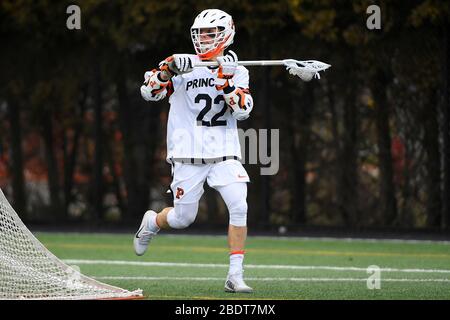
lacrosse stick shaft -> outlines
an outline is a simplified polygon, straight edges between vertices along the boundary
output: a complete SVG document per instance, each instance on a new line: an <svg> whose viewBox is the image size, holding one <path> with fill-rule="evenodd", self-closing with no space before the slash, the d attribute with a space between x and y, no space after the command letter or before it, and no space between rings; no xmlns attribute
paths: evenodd
<svg viewBox="0 0 450 320"><path fill-rule="evenodd" d="M283 60L260 60L256 61L238 61L238 65L245 66L276 66L283 65L285 64ZM194 67L195 67L219 66L217 61L206 61L204 62L200 62L196 63Z"/></svg>

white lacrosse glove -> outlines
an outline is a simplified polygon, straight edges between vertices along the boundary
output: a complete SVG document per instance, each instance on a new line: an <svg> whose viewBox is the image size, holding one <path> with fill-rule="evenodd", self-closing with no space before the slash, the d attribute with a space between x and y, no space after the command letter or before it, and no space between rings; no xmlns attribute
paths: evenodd
<svg viewBox="0 0 450 320"><path fill-rule="evenodd" d="M142 85L140 89L141 93L141 95L145 101L157 101L161 99L162 97L162 95L161 94L153 95L152 93L152 89L146 86L147 85Z"/></svg>
<svg viewBox="0 0 450 320"><path fill-rule="evenodd" d="M187 54L175 54L170 56L164 60L159 63L159 67L161 71L165 72L169 77L174 77L172 76L188 73L192 71L194 66L194 59L195 55Z"/></svg>
<svg viewBox="0 0 450 320"><path fill-rule="evenodd" d="M156 73L153 71L147 71L146 73L145 71L144 78L144 85L147 85L149 81L149 79Z"/></svg>
<svg viewBox="0 0 450 320"><path fill-rule="evenodd" d="M218 78L221 79L229 79L233 78L234 75L238 65L238 58L236 54L232 51L230 50L227 55L223 56L217 57L217 62L219 63Z"/></svg>
<svg viewBox="0 0 450 320"><path fill-rule="evenodd" d="M156 72L154 71L147 71L144 75L144 82L140 89L142 98L147 101L156 101L160 100L164 98L166 94L163 90L154 90L156 89L160 89L163 87L159 81L155 76ZM149 85L149 83L152 79L153 78L154 78L153 85ZM154 93L158 91L161 91L157 93Z"/></svg>
<svg viewBox="0 0 450 320"><path fill-rule="evenodd" d="M174 54L173 56L175 65L178 72L180 74L188 73L192 71L194 67L194 59L195 55L187 54Z"/></svg>

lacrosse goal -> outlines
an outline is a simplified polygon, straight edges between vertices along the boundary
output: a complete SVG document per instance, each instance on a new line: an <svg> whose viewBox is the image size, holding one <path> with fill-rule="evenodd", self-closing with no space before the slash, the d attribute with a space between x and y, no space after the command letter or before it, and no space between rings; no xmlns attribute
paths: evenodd
<svg viewBox="0 0 450 320"><path fill-rule="evenodd" d="M65 264L44 247L33 235L24 224L9 203L0 188L0 299L46 299L61 300L84 299L137 299L142 298L142 290L129 291L102 283L83 275L73 268Z"/></svg>

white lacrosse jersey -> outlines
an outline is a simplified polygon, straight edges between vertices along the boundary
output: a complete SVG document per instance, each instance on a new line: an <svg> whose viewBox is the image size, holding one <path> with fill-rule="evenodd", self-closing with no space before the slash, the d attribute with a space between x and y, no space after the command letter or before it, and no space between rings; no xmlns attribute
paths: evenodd
<svg viewBox="0 0 450 320"><path fill-rule="evenodd" d="M218 68L198 67L191 72L183 75L174 76L172 80L174 92L169 97L170 108L168 117L167 138L167 160L184 161L191 159L213 159L225 157L236 157L241 160L241 152L237 127L237 121L231 114L231 110L224 101L223 92L216 89L214 84ZM244 66L238 66L233 79L235 87L249 89L249 72Z"/></svg>

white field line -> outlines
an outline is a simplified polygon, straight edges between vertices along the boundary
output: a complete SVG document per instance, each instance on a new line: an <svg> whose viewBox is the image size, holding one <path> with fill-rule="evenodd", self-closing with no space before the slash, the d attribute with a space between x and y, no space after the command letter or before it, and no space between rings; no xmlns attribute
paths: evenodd
<svg viewBox="0 0 450 320"><path fill-rule="evenodd" d="M203 268L228 268L229 264L213 264L191 263L156 262L125 261L115 260L81 260L71 259L69 260L64 260L65 263L75 265L112 265L131 266L154 267L180 267ZM354 271L367 272L367 268L355 267L316 266L281 265L258 265L246 264L245 269L270 269L283 270L281 269L290 270L318 270L341 271ZM442 269L409 269L387 268L380 268L380 271L385 272L421 273L437 273L450 274L450 270Z"/></svg>
<svg viewBox="0 0 450 320"><path fill-rule="evenodd" d="M114 276L100 276L96 277L92 277L98 280L120 280L153 281L159 281L163 280L176 281L224 281L224 278L216 277L169 277L165 276L161 277L152 277L138 276L134 277ZM251 281L260 281L264 282L279 281L312 282L366 282L369 280L366 278L269 278L266 277L262 278L246 278L246 280ZM450 283L450 279L399 279L381 278L380 280L383 282L435 282Z"/></svg>

